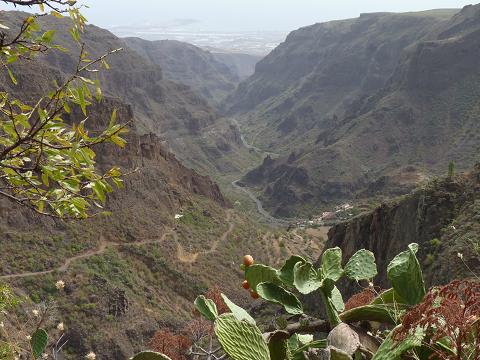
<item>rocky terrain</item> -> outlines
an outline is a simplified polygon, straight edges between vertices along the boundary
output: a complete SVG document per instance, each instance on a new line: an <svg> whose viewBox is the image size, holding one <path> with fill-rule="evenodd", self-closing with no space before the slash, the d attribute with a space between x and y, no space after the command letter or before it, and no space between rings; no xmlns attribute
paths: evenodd
<svg viewBox="0 0 480 360"><path fill-rule="evenodd" d="M444 284L454 279L471 278L480 267L480 245L478 237L480 230L480 163L474 169L454 177L437 179L410 194L386 202L373 211L359 216L350 221L336 225L330 231L325 248L338 246L342 248L344 257L347 259L359 249L366 248L375 253L379 269L385 269L394 256L402 251L412 242L418 243L420 248L418 255L424 272L424 276L428 286ZM381 272L375 280L375 284L384 288L388 287L385 272ZM351 295L359 290L358 286L347 286L347 294Z"/></svg>
<svg viewBox="0 0 480 360"><path fill-rule="evenodd" d="M194 90L205 98L213 105L218 105L229 93L233 92L240 81L240 75L236 72L236 67L228 66L214 55L193 45L177 41L169 40L150 41L137 38L125 38L124 40L127 46L135 51L155 64L161 67L166 78L170 80L190 86Z"/></svg>
<svg viewBox="0 0 480 360"><path fill-rule="evenodd" d="M269 159L242 180L258 190L265 206L277 215L290 216L295 213L310 212L331 203L363 196L372 193L397 194L404 193L434 174L445 172L449 161L455 161L460 169L466 169L478 161L478 116L479 70L477 65L480 18L480 6L466 6L462 11L446 10L399 14L365 14L356 19L317 24L292 32L285 42L257 64L255 74L240 85L228 101L231 115L237 117L250 142L261 149L281 154L275 158Z"/></svg>

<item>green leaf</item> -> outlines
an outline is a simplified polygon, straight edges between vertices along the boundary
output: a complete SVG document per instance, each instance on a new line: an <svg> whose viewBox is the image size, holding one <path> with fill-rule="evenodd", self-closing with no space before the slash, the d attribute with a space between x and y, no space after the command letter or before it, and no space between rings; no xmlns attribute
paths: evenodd
<svg viewBox="0 0 480 360"><path fill-rule="evenodd" d="M86 108L85 94L83 88L79 87L77 90L78 99L80 107L81 107L82 111L85 116L87 115Z"/></svg>
<svg viewBox="0 0 480 360"><path fill-rule="evenodd" d="M31 337L30 343L31 345L33 355L35 359L39 359L41 357L45 350L47 346L48 342L48 335L46 331L42 329L38 329Z"/></svg>
<svg viewBox="0 0 480 360"><path fill-rule="evenodd" d="M426 294L422 271L416 255L418 248L418 244L410 244L407 250L397 255L390 263L387 268L387 276L398 295L405 300L408 304L413 305L418 304Z"/></svg>
<svg viewBox="0 0 480 360"><path fill-rule="evenodd" d="M289 353L288 340L290 336L289 333L281 330L277 330L270 335L268 339L268 346L271 360L289 360Z"/></svg>
<svg viewBox="0 0 480 360"><path fill-rule="evenodd" d="M124 148L126 144L126 141L118 136L116 135L114 135L110 137L111 142L112 142L118 146L122 148Z"/></svg>
<svg viewBox="0 0 480 360"><path fill-rule="evenodd" d="M340 300L343 305L343 301L340 294L340 299L339 299L336 288L335 283L333 280L327 278L323 280L321 289L320 294L325 305L329 321L332 327L337 326L341 321L339 317L339 310L336 308L341 308Z"/></svg>
<svg viewBox="0 0 480 360"><path fill-rule="evenodd" d="M137 354L131 358L129 359L132 360L171 360L169 357L163 354L155 352L149 351L145 351Z"/></svg>
<svg viewBox="0 0 480 360"><path fill-rule="evenodd" d="M319 340L314 340L310 342L303 345L296 350L295 353L302 352L312 348L318 349L322 349L326 348L328 344L326 339L321 339Z"/></svg>
<svg viewBox="0 0 480 360"><path fill-rule="evenodd" d="M407 308L407 306L403 305L392 305L386 304L384 305L376 304L374 305L368 305L357 307L342 313L340 317L342 321L348 323L352 323L362 321L374 321L379 322L385 324L397 325L399 321L400 317Z"/></svg>
<svg viewBox="0 0 480 360"><path fill-rule="evenodd" d="M331 300L333 305L337 311L339 313L344 311L345 307L342 295L338 288L335 286L334 286L331 292Z"/></svg>
<svg viewBox="0 0 480 360"><path fill-rule="evenodd" d="M244 320L251 323L255 325L256 323L254 319L249 315L247 311L234 303L225 295L222 293L221 295L225 303L235 317L240 321Z"/></svg>
<svg viewBox="0 0 480 360"><path fill-rule="evenodd" d="M204 298L206 297L202 295L197 297L194 303L198 311L208 320L213 321L217 318L218 314L218 312L215 303L210 299Z"/></svg>
<svg viewBox="0 0 480 360"><path fill-rule="evenodd" d="M55 30L49 30L44 33L43 33L42 37L42 41L47 43L51 43L52 40L55 34Z"/></svg>
<svg viewBox="0 0 480 360"><path fill-rule="evenodd" d="M102 90L100 86L100 83L98 79L96 79L95 82L95 97L98 103L99 102L100 102L102 98L103 94L102 95Z"/></svg>
<svg viewBox="0 0 480 360"><path fill-rule="evenodd" d="M70 33L74 41L79 42L80 42L80 36L79 32L77 28L74 27L70 29Z"/></svg>
<svg viewBox="0 0 480 360"><path fill-rule="evenodd" d="M305 360L303 353L309 349L314 348L322 349L327 347L327 340L323 339L324 340L313 340L313 335L309 334L293 334L288 341L290 353L290 358L293 360Z"/></svg>
<svg viewBox="0 0 480 360"><path fill-rule="evenodd" d="M51 11L50 14L55 17L61 19L63 18L63 15L62 15L56 11Z"/></svg>
<svg viewBox="0 0 480 360"><path fill-rule="evenodd" d="M307 263L305 259L299 256L294 255L289 258L278 272L278 276L283 283L289 286L293 286L294 282L294 267L298 262L305 263Z"/></svg>
<svg viewBox="0 0 480 360"><path fill-rule="evenodd" d="M301 303L295 295L279 286L275 284L267 282L263 282L265 283L260 283L257 287L257 293L264 299L268 301L282 305L288 313L294 315L299 314L303 314L303 308Z"/></svg>
<svg viewBox="0 0 480 360"><path fill-rule="evenodd" d="M410 350L416 347L421 345L424 337L424 333L421 329L417 329L416 333L407 337L404 341L396 342L392 339L395 332L401 325L392 330L385 340L383 342L371 360L396 360L401 359L401 355Z"/></svg>
<svg viewBox="0 0 480 360"><path fill-rule="evenodd" d="M230 314L222 314L215 322L215 333L222 347L232 360L270 360L269 350L267 345L263 338L262 334L257 326L245 321L240 321Z"/></svg>
<svg viewBox="0 0 480 360"><path fill-rule="evenodd" d="M116 121L117 113L117 109L114 109L112 112L109 124L109 126L107 127L111 128L115 125Z"/></svg>
<svg viewBox="0 0 480 360"><path fill-rule="evenodd" d="M7 71L10 78L13 84L17 85L18 83L16 79L11 70L7 67Z"/></svg>
<svg viewBox="0 0 480 360"><path fill-rule="evenodd" d="M94 192L100 201L105 202L106 199L103 185L102 185L101 181L97 181L93 184L92 188Z"/></svg>
<svg viewBox="0 0 480 360"><path fill-rule="evenodd" d="M260 264L254 264L246 268L245 273L245 278L248 282L251 289L258 292L257 289L257 285L263 282L271 282L276 284L280 284L281 282L277 275L277 271L273 268Z"/></svg>
<svg viewBox="0 0 480 360"><path fill-rule="evenodd" d="M308 262L302 263L298 262L294 267L294 284L298 291L303 294L308 294L318 289L322 284L321 277L314 268L312 264Z"/></svg>
<svg viewBox="0 0 480 360"><path fill-rule="evenodd" d="M377 304L406 304L405 300L400 297L393 288L389 288L391 289L386 290L378 295L371 303L372 305Z"/></svg>
<svg viewBox="0 0 480 360"><path fill-rule="evenodd" d="M337 247L328 249L322 254L321 267L323 277L331 279L336 282L341 278L343 274L343 270L341 265L342 259L342 250Z"/></svg>
<svg viewBox="0 0 480 360"><path fill-rule="evenodd" d="M363 249L361 249L354 254L347 263L345 267L345 275L351 279L359 281L360 280L369 280L373 278L377 275L377 269L374 254L370 251Z"/></svg>
<svg viewBox="0 0 480 360"><path fill-rule="evenodd" d="M69 114L71 113L71 110L67 102L65 100L63 103L63 107L66 113Z"/></svg>

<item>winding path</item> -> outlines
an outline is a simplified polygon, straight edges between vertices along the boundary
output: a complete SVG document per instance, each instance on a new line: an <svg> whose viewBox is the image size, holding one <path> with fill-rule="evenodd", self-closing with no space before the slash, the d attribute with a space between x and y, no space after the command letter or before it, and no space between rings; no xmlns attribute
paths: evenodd
<svg viewBox="0 0 480 360"><path fill-rule="evenodd" d="M293 220L278 218L273 216L263 208L263 204L255 195L251 190L246 187L243 187L237 184L242 179L238 179L231 183L234 188L244 192L255 202L257 210L265 219L268 222L274 225L279 226L288 226ZM242 143L247 149L253 150L262 155L267 156L279 156L279 154L265 151L255 146L248 143L242 134L240 126L238 122L235 118L230 118L231 122L236 126L239 132Z"/></svg>
<svg viewBox="0 0 480 360"><path fill-rule="evenodd" d="M248 143L245 138L240 129L240 125L236 119L234 118L230 118L231 122L236 126L240 134L240 138L244 147L245 147L250 150L253 150L263 155L278 156L280 155L277 153L265 151L255 146Z"/></svg>
<svg viewBox="0 0 480 360"><path fill-rule="evenodd" d="M228 228L218 239L214 241L210 249L206 250L202 252L192 253L187 253L178 241L176 234L174 232L174 239L177 245L177 256L178 260L184 263L193 263L197 261L198 256L211 254L211 253L215 252L220 244L221 243L227 240L227 238L232 232L235 226L235 224L232 218L232 214L233 210L230 209L226 211L226 220L229 224Z"/></svg>
<svg viewBox="0 0 480 360"><path fill-rule="evenodd" d="M173 234L173 239L177 246L177 257L179 261L186 263L194 263L197 259L199 255L205 255L216 251L220 243L226 240L233 230L236 225L232 219L232 210L230 209L226 211L226 219L229 224L228 228L218 239L214 241L210 249L203 252L192 254L188 254L179 243L177 234L171 229L166 229L166 230L159 239L151 240L146 240L133 243L116 243L107 241L102 237L97 248L89 250L83 253L66 259L62 265L49 270L34 272L26 272L15 274L4 275L0 276L0 280L10 280L22 278L38 276L50 274L56 272L66 272L73 262L80 260L89 258L104 253L108 247L134 246L138 246L161 243L165 241L168 235Z"/></svg>
<svg viewBox="0 0 480 360"><path fill-rule="evenodd" d="M246 187L243 187L237 184L240 180L239 178L238 180L236 180L231 183L233 187L240 190L244 192L255 202L257 210L268 222L278 225L287 225L291 222L289 221L284 219L276 218L274 217L263 208L263 205L261 201L257 198L253 192Z"/></svg>

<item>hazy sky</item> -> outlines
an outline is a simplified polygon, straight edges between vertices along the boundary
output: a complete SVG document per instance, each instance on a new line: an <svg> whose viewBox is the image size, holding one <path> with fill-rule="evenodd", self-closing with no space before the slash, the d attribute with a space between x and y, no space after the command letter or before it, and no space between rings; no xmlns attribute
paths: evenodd
<svg viewBox="0 0 480 360"><path fill-rule="evenodd" d="M89 21L105 27L114 25L161 24L179 19L195 19L201 21L194 26L201 28L223 30L290 30L317 22L358 16L361 12L394 11L400 12L438 8L459 8L472 2L457 0L327 0L159 0L83 0L92 6L88 14Z"/></svg>
<svg viewBox="0 0 480 360"><path fill-rule="evenodd" d="M471 3L467 1L455 0L184 0L183 0L79 0L92 7L85 11L90 22L103 27L134 25L162 25L172 23L179 19L184 20L196 20L197 22L191 25L191 29L226 30L238 31L249 30L275 30L288 31L317 22L354 17L363 12L392 11L398 12L422 10L436 8L459 8ZM0 1L0 9L6 9L5 5Z"/></svg>

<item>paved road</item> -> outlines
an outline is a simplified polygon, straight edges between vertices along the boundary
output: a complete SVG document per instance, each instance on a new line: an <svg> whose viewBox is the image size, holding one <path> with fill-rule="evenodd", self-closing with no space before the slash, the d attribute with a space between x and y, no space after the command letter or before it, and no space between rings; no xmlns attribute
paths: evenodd
<svg viewBox="0 0 480 360"><path fill-rule="evenodd" d="M253 150L258 153L265 156L271 156L275 157L280 155L277 153L265 151L255 146L248 143L245 138L241 131L241 129L240 125L236 119L235 118L231 118L232 123L236 126L239 131L241 140L244 146L248 149Z"/></svg>
<svg viewBox="0 0 480 360"><path fill-rule="evenodd" d="M255 195L252 191L245 187L238 185L239 180L232 181L232 186L237 189L244 192L255 202L257 210L265 219L268 222L274 225L279 226L288 226L293 220L282 219L273 217L270 213L265 210L262 203ZM250 144L245 140L244 136L241 132L239 123L235 118L231 118L232 123L236 126L240 133L241 140L244 146L248 149L253 150L260 154L264 156L278 156L278 153L268 152L263 150L255 146Z"/></svg>
<svg viewBox="0 0 480 360"><path fill-rule="evenodd" d="M284 219L276 218L274 217L263 208L263 204L262 203L255 195L252 191L245 187L238 185L239 180L233 181L232 184L233 187L240 190L244 192L255 202L257 210L267 221L276 225L287 225L291 222L289 221Z"/></svg>

